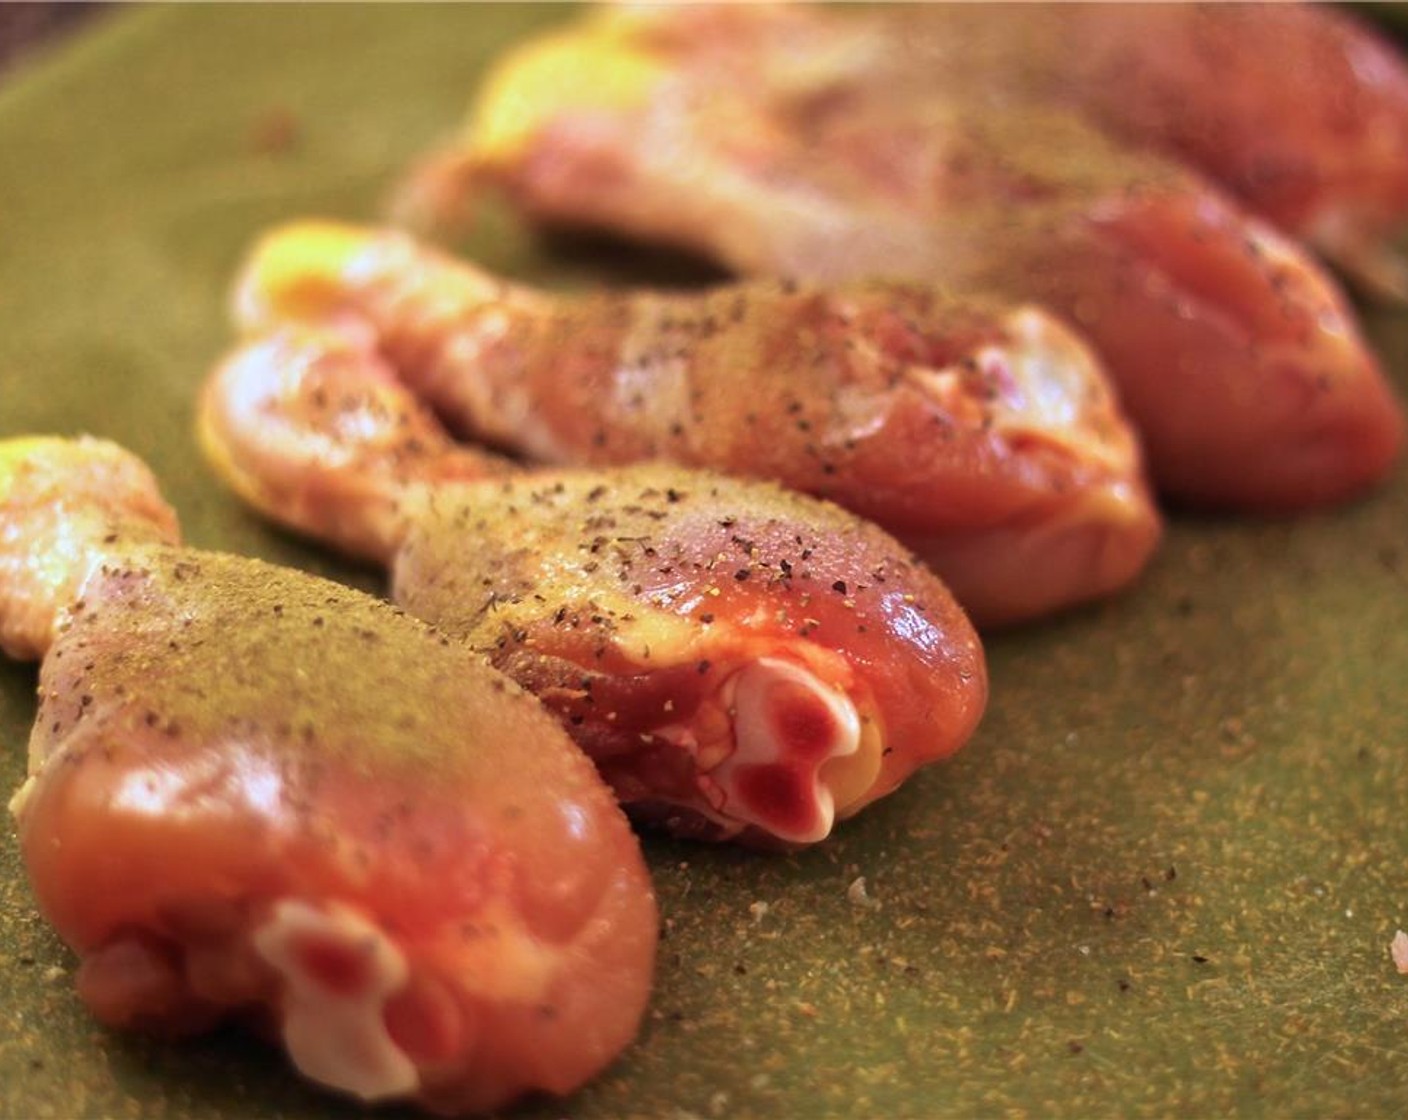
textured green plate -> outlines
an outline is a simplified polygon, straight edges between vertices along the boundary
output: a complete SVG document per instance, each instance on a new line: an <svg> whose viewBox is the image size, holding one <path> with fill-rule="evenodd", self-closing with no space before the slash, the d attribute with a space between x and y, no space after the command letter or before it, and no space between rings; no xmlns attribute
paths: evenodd
<svg viewBox="0 0 1408 1120"><path fill-rule="evenodd" d="M604 1077L565 1106L543 1106L541 1115L673 1117L975 1115L1401 1115L1408 1102L1408 979L1396 973L1386 947L1408 912L1408 469L1356 507L1283 524L1175 519L1159 559L1137 590L1113 604L991 642L992 709L973 745L801 857L769 858L647 839L667 926L653 1007L639 1043ZM202 6L119 11L0 91L0 433L86 430L121 440L157 468L195 544L255 553L377 586L377 578L266 529L215 484L190 438L193 390L226 341L223 294L240 252L266 224L302 214L374 219L397 170L455 121L483 62L511 39L559 16L547 8ZM34 912L8 827L0 849L0 1112L10 1116L321 1117L356 1114L357 1107L302 1085L276 1052L231 1033L175 1046L110 1035L87 1020L72 991L73 959ZM622 272L582 251L555 257L502 219L481 230L472 247L489 264L521 276L571 283ZM33 668L0 665L0 786L17 784L33 701ZM1408 316L1379 315L1370 325L1399 384L1408 390ZM863 875L870 906L847 894Z"/></svg>

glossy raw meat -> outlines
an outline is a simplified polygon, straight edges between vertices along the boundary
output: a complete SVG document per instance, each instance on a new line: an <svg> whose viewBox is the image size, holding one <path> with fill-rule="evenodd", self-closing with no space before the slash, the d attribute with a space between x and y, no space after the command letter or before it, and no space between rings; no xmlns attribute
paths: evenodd
<svg viewBox="0 0 1408 1120"><path fill-rule="evenodd" d="M950 3L846 10L804 5L679 6L631 9L639 33L707 65L767 65L785 80L812 57L844 70L845 81L1004 105L1065 104L1110 135L1190 164L1235 194L1252 210L1318 249L1374 288L1408 298L1408 269L1385 242L1408 223L1408 68L1398 50L1348 14L1329 5L1141 3L979 4Z"/></svg>
<svg viewBox="0 0 1408 1120"><path fill-rule="evenodd" d="M42 437L31 439L11 439L0 444L0 650L10 657L23 660L40 659L55 640L55 628L88 574L106 550L179 542L179 528L174 511L166 504L145 464L114 444L89 439L72 447Z"/></svg>
<svg viewBox="0 0 1408 1120"><path fill-rule="evenodd" d="M1012 622L1111 593L1135 579L1157 544L1160 523L1142 478L1139 448L1096 363L1067 329L1034 308L952 299L926 286L873 283L826 288L759 282L682 295L645 292L565 297L516 287L419 245L402 233L304 222L273 232L255 250L236 291L240 324L252 334L289 320L329 324L377 349L400 379L460 431L539 461L603 465L657 459L777 480L792 488L828 498L890 530L934 568L981 626Z"/></svg>
<svg viewBox="0 0 1408 1120"><path fill-rule="evenodd" d="M174 546L174 524L144 469L112 444L39 439L0 443L0 528L8 545L29 542L31 567L50 572L77 559L84 574L33 652L46 647L27 780L13 801L25 863L41 910L79 957L78 992L106 1025L185 1034L236 1014L279 1035L295 1065L311 1079L368 1101L407 1098L446 1113L494 1108L532 1089L565 1094L599 1071L633 1038L648 995L658 926L653 895L637 845L605 785L542 707L467 649L376 600L338 585L261 562ZM0 578L0 618L16 605L33 615L23 565L8 564Z"/></svg>
<svg viewBox="0 0 1408 1120"><path fill-rule="evenodd" d="M1193 173L1114 143L1063 109L1027 104L1006 107L929 89L897 88L869 80L866 58L872 43L798 40L788 52L694 50L659 34L655 21L629 16L599 19L533 43L506 61L488 83L463 141L422 172L413 199L433 211L457 191L496 181L530 214L545 221L595 225L700 251L735 269L830 281L880 275L913 278L1042 303L1066 317L1095 344L1143 438L1155 481L1170 496L1204 505L1258 511L1292 511L1357 495L1384 477L1403 443L1403 417L1339 290L1302 251Z"/></svg>
<svg viewBox="0 0 1408 1120"><path fill-rule="evenodd" d="M656 463L616 469L534 471L503 478L501 461L485 459L486 481L467 483L474 454L454 444L372 348L342 332L285 330L238 350L216 370L201 399L202 440L218 470L253 505L286 524L394 566L395 601L481 651L554 710L632 810L682 834L768 845L812 843L927 763L949 755L969 737L985 705L987 675L976 634L946 588L885 533L838 508L773 486Z"/></svg>

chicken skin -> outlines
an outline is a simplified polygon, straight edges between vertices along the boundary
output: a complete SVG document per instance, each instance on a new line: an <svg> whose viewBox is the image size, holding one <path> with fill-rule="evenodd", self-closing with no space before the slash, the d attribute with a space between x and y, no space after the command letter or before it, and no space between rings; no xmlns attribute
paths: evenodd
<svg viewBox="0 0 1408 1120"><path fill-rule="evenodd" d="M27 779L11 804L38 907L79 957L78 992L97 1018L111 1027L183 1035L236 1016L280 1038L293 1064L311 1080L366 1101L410 1100L446 1115L494 1109L530 1091L568 1093L605 1067L633 1038L649 995L659 918L640 850L609 790L542 706L466 648L373 598L324 580L249 559L179 547L174 520L144 466L112 443L32 437L0 443L0 615L11 654L43 657Z"/></svg>

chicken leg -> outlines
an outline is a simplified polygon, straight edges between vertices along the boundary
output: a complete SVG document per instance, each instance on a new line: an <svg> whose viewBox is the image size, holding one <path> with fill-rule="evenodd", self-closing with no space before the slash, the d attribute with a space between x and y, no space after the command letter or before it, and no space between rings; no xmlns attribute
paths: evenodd
<svg viewBox="0 0 1408 1120"><path fill-rule="evenodd" d="M1390 239L1408 228L1408 68L1399 49L1343 8L1327 4L1119 3L941 4L870 6L861 12L800 4L634 6L612 18L630 21L637 35L690 58L693 66L766 67L782 81L821 63L845 71L846 79L897 97L942 95L1005 112L1041 105L1067 107L1119 142L1185 163L1226 189L1256 214L1321 253L1374 293L1408 299L1408 269Z"/></svg>
<svg viewBox="0 0 1408 1120"><path fill-rule="evenodd" d="M13 801L25 865L41 910L79 957L78 993L105 1025L181 1035L236 1015L272 1030L306 1077L366 1101L410 1099L444 1114L494 1109L528 1091L569 1092L604 1068L632 1039L648 998L657 934L656 904L639 849L607 787L542 707L468 649L368 596L311 576L248 559L179 547L175 520L145 468L124 450L103 441L36 438L0 442L0 631L12 656L43 656L27 779Z"/></svg>
<svg viewBox="0 0 1408 1120"><path fill-rule="evenodd" d="M331 326L373 347L393 374L460 432L544 463L615 464L658 459L767 479L831 500L889 530L935 569L981 627L1012 623L1113 593L1133 581L1154 550L1161 524L1143 480L1138 445L1094 359L1068 329L1038 310L951 299L930 287L878 284L828 288L761 283L730 285L705 294L630 293L564 297L509 284L394 232L304 221L275 230L257 244L235 288L238 324L253 337L287 322Z"/></svg>
<svg viewBox="0 0 1408 1120"><path fill-rule="evenodd" d="M986 701L986 673L978 638L948 590L890 537L840 508L772 486L658 463L615 469L534 471L505 475L503 461L483 456L484 480L467 481L478 453L455 443L373 347L343 330L287 328L235 350L206 383L200 407L201 439L218 471L254 506L284 524L393 567L394 601L466 642L535 693L560 718L632 810L685 835L772 845L813 843L923 765L947 756L969 739Z"/></svg>

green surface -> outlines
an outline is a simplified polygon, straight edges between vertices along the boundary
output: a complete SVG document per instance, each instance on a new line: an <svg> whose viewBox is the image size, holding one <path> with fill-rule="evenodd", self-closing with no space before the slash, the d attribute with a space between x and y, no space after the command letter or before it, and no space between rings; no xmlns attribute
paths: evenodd
<svg viewBox="0 0 1408 1120"><path fill-rule="evenodd" d="M1289 523L1177 520L1143 584L1118 602L990 643L994 699L980 735L954 763L929 771L811 853L779 859L648 839L667 925L653 1008L640 1042L604 1077L569 1103L527 1113L589 1117L1056 1115L1400 1116L1408 1105L1408 984L1388 959L1388 940L1407 919L1408 763L1408 468L1382 492L1355 507ZM240 252L266 224L299 214L374 218L398 170L457 119L481 62L513 37L556 17L550 8L208 6L119 11L0 91L0 433L87 430L117 439L152 462L196 544L246 551L377 586L377 578L264 528L216 485L189 436L193 390L226 341L223 294ZM0 846L0 1114L18 1117L327 1117L361 1110L299 1083L277 1053L232 1033L175 1047L111 1035L91 1024L72 993L73 960L34 913L8 828ZM597 266L587 253L554 259L502 221L480 231L473 246L489 265L536 279L581 283ZM32 668L0 664L0 785L18 783L35 679ZM1370 322L1399 384L1408 390L1408 313ZM858 905L846 892L861 875L873 906Z"/></svg>

